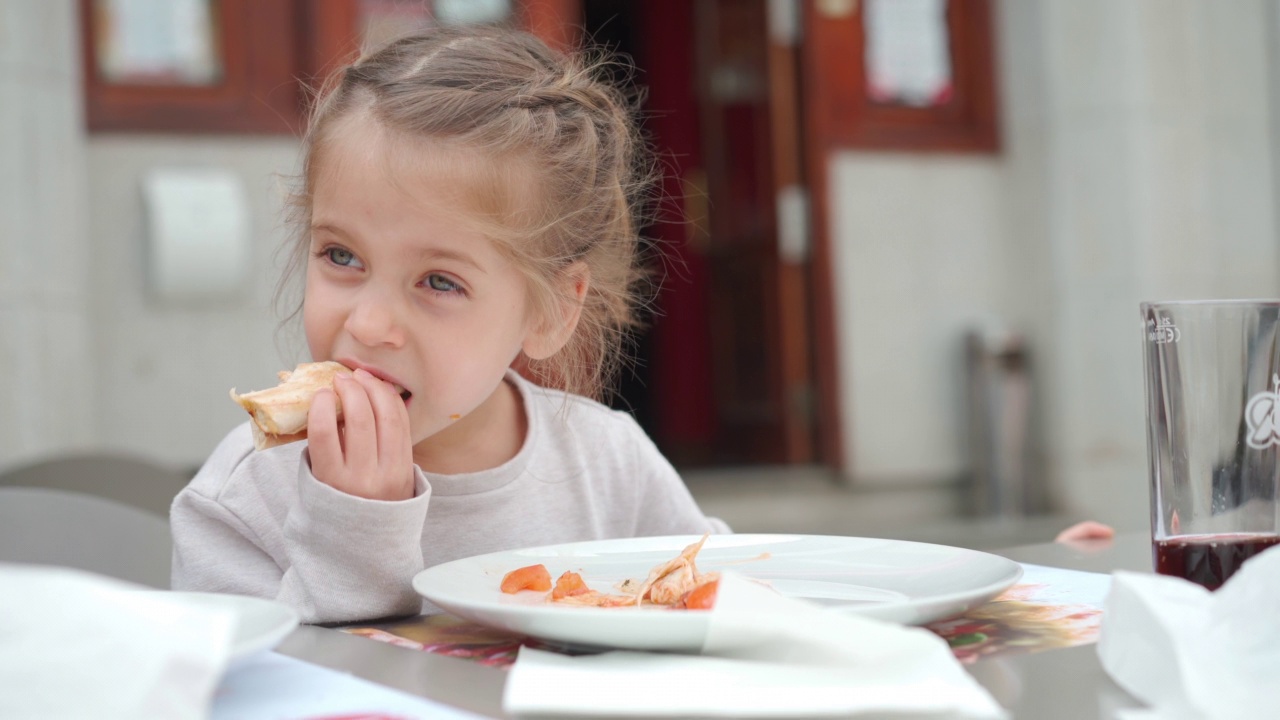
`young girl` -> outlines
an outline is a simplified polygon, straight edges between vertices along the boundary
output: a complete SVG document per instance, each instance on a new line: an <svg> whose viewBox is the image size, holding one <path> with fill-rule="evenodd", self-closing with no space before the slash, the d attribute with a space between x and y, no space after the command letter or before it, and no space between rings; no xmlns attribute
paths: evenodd
<svg viewBox="0 0 1280 720"><path fill-rule="evenodd" d="M291 270L306 273L301 313L312 359L337 361L357 371L315 398L308 417L308 440L255 453L247 423L230 432L171 508L174 589L239 593L277 599L297 608L306 622L350 621L420 612L423 606L410 581L423 568L470 555L522 547L603 538L729 531L723 522L703 515L676 473L630 416L594 402L616 363L632 315L639 272L636 203L646 189L647 171L630 110L623 97L576 57L561 57L524 32L436 29L396 41L340 71L318 103L308 128L301 190L295 199L300 225ZM514 362L542 381L536 385L510 369Z"/></svg>

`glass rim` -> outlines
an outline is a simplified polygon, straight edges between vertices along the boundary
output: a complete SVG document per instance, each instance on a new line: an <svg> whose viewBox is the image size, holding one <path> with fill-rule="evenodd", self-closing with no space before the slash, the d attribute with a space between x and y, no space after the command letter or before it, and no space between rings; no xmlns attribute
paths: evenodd
<svg viewBox="0 0 1280 720"><path fill-rule="evenodd" d="M1237 299L1202 299L1180 300L1143 301L1139 303L1141 310L1166 307L1225 306L1237 307L1242 306L1275 307L1280 307L1280 298L1239 298Z"/></svg>

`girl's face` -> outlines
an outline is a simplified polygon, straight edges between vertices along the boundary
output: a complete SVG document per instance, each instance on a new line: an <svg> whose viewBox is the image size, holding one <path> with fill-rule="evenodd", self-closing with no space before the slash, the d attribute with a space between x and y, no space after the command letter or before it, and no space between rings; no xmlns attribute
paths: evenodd
<svg viewBox="0 0 1280 720"><path fill-rule="evenodd" d="M376 123L356 119L332 137L324 152L314 185L312 223L303 315L306 335L313 360L334 360L354 368L362 368L406 391L411 437L415 446L453 424L458 431L491 414L472 412L496 398L506 370L533 335L525 276L501 255L490 240L458 218L461 180L445 170L425 179L388 153L389 145Z"/></svg>

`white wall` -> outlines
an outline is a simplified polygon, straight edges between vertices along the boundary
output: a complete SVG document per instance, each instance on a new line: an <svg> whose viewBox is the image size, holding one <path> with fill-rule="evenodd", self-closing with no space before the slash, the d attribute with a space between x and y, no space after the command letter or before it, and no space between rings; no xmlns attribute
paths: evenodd
<svg viewBox="0 0 1280 720"><path fill-rule="evenodd" d="M277 272L272 257L281 237L281 194L273 174L293 172L296 139L134 137L105 135L85 136L78 45L78 4L73 0L46 2L0 2L0 470L57 453L91 449L130 451L179 466L197 465L244 413L226 397L233 384L245 389L273 385L275 371L300 357L288 348L304 349L296 338L276 344L276 318L269 304ZM217 305L163 306L148 301L143 276L145 240L139 179L147 168L168 165L211 164L234 170L245 182L251 206L254 266L245 295Z"/></svg>
<svg viewBox="0 0 1280 720"><path fill-rule="evenodd" d="M280 335L272 298L283 258L278 251L288 232L282 213L286 176L293 172L299 143L293 138L216 137L207 139L164 136L94 135L88 144L89 209L92 306L97 438L103 446L130 450L179 465L197 465L245 414L227 395L233 385L243 391L275 385L275 372L306 358L297 323ZM140 182L149 169L168 166L210 166L232 170L243 181L250 206L253 263L242 294L227 300L194 304L155 301L144 279L146 238Z"/></svg>
<svg viewBox="0 0 1280 720"><path fill-rule="evenodd" d="M997 158L897 157L845 152L834 158L832 184L846 429L852 480L863 484L903 477L944 480L964 473L955 349L971 317L992 310L1014 323L1029 336L1039 404L1037 448L1045 477L1064 509L1130 528L1147 523L1147 485L1138 302L1146 298L1280 296L1280 270L1274 214L1273 75L1268 73L1268 50L1274 51L1274 2L1236 2L1072 0L1008 0L998 3L1004 150Z"/></svg>
<svg viewBox="0 0 1280 720"><path fill-rule="evenodd" d="M990 156L866 154L842 151L832 162L834 248L839 348L842 360L843 426L850 476L859 484L951 480L963 471L966 461L962 425L962 347L959 334L970 325L982 325L997 314L1000 285L1006 273L1001 250L1006 236L1001 161Z"/></svg>
<svg viewBox="0 0 1280 720"><path fill-rule="evenodd" d="M84 173L85 140L81 127L81 89L75 49L76 17L72 0L56 2L0 2L0 468L91 443L94 436L93 356L87 308L89 263L85 247L86 187Z"/></svg>
<svg viewBox="0 0 1280 720"><path fill-rule="evenodd" d="M1220 3L1156 0L1132 3L1090 2L1048 3L1040 26L1047 51L1049 212L1043 222L1049 239L1055 332L1043 335L1042 353L1051 358L1053 372L1041 382L1051 410L1049 457L1064 502L1106 522L1145 526L1148 515L1140 329L1136 304L1146 299L1280 295L1272 165L1276 150L1270 135L1272 82L1267 63L1269 7L1263 0Z"/></svg>

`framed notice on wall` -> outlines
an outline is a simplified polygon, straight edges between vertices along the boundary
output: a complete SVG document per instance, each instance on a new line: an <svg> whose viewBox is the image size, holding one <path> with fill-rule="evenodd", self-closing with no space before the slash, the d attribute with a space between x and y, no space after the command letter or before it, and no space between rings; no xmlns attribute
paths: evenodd
<svg viewBox="0 0 1280 720"><path fill-rule="evenodd" d="M85 104L88 129L97 132L247 133L288 134L302 131L309 88L315 88L331 71L354 58L362 47L376 46L402 34L433 24L510 23L525 27L554 45L569 47L577 42L575 29L581 24L580 0L79 0L83 33Z"/></svg>
<svg viewBox="0 0 1280 720"><path fill-rule="evenodd" d="M295 133L300 121L299 89L294 79L298 70L294 50L298 39L294 8L290 2L246 0L81 0L86 118L90 131L143 131Z"/></svg>
<svg viewBox="0 0 1280 720"><path fill-rule="evenodd" d="M105 83L116 85L154 85L209 86L218 84L224 77L225 55L221 37L222 11L210 0L98 0L94 5L94 50L98 78Z"/></svg>
<svg viewBox="0 0 1280 720"><path fill-rule="evenodd" d="M818 113L823 136L838 146L888 150L994 152L999 148L992 20L989 0L816 0L806 4L812 91L821 99L812 106Z"/></svg>

